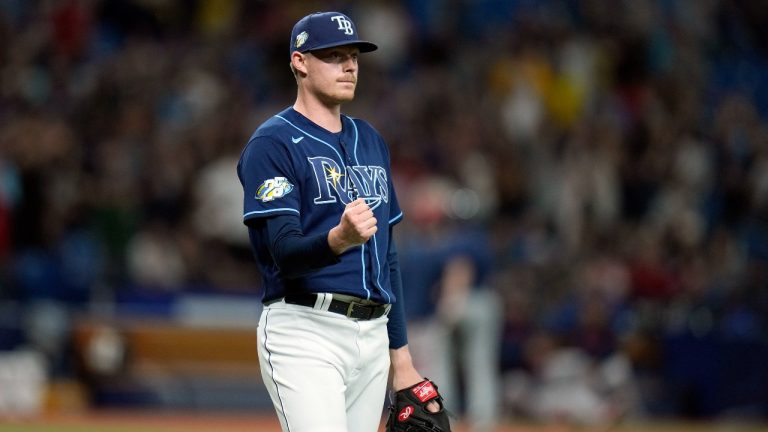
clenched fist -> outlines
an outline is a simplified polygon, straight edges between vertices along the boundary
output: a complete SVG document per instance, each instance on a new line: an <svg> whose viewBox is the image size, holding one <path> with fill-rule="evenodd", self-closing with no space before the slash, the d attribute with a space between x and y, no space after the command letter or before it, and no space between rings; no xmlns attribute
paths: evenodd
<svg viewBox="0 0 768 432"><path fill-rule="evenodd" d="M338 255L342 253L349 248L363 244L377 232L377 221L372 211L363 199L359 199L347 204L338 225L331 229L328 235L328 242L332 250Z"/></svg>

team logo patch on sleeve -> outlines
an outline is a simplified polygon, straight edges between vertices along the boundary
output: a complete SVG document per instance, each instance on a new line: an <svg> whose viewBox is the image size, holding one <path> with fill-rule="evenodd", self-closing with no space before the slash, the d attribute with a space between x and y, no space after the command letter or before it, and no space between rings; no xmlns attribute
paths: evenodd
<svg viewBox="0 0 768 432"><path fill-rule="evenodd" d="M285 196L293 190L294 186L284 177L276 177L267 180L262 183L257 190L255 198L260 200L263 202L268 202Z"/></svg>

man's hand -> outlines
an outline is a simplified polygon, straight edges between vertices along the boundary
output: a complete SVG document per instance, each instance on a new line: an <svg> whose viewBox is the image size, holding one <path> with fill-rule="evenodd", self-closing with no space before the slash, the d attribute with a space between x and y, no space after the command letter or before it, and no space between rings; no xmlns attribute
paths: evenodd
<svg viewBox="0 0 768 432"><path fill-rule="evenodd" d="M331 249L338 256L349 248L363 244L377 232L377 221L372 211L362 198L358 199L346 205L345 209L341 217L339 224L330 230L328 236L328 242Z"/></svg>
<svg viewBox="0 0 768 432"><path fill-rule="evenodd" d="M392 379L392 387L395 392L412 386L426 379L418 373L415 368L407 345L397 349L390 349L390 361L393 372ZM431 412L439 412L440 406L436 401L430 401L427 405L427 410Z"/></svg>

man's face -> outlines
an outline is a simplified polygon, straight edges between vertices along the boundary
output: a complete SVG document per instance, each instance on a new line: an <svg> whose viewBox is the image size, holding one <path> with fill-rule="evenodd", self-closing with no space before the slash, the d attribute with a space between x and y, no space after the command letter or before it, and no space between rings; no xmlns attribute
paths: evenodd
<svg viewBox="0 0 768 432"><path fill-rule="evenodd" d="M308 87L321 101L332 104L339 104L351 101L354 97L358 73L358 63L359 49L355 46L339 46L313 51L306 54L307 75L308 75L306 83Z"/></svg>

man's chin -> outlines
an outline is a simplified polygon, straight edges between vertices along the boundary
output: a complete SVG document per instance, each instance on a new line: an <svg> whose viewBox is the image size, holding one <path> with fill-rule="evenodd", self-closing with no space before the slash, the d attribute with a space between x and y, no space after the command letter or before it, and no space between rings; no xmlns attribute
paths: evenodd
<svg viewBox="0 0 768 432"><path fill-rule="evenodd" d="M350 102L354 99L354 92L350 92L352 93L346 93L333 95L328 99L330 99L336 104L341 104L345 103Z"/></svg>

